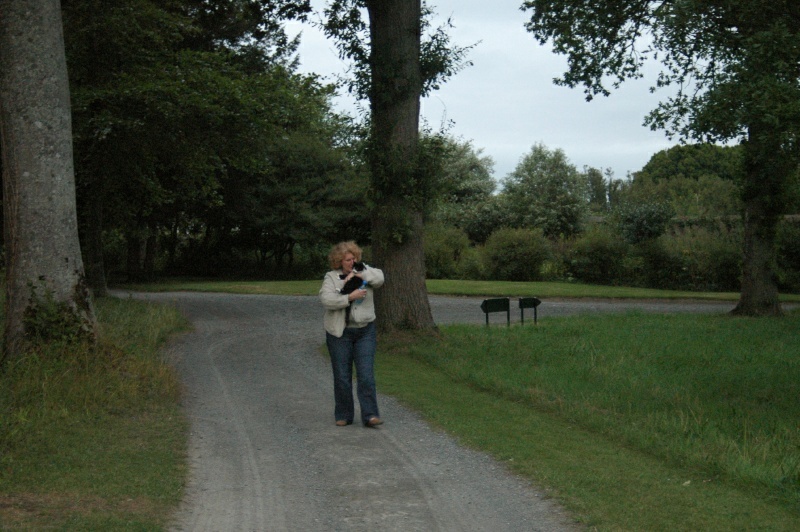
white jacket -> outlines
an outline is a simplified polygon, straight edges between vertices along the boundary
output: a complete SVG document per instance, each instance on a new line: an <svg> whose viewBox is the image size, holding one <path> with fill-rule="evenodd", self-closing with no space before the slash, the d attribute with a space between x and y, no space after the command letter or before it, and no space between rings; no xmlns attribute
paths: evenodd
<svg viewBox="0 0 800 532"><path fill-rule="evenodd" d="M338 277L344 272L340 269L330 271L325 275L322 286L319 292L319 298L325 310L324 321L324 327L327 332L336 337L341 337L346 326L346 309L349 304L348 295L339 293L345 282ZM366 299L354 301L350 312L350 326L357 327L362 327L376 319L373 295L373 289L381 287L384 283L384 273L379 269L367 266L364 271L356 273L368 283Z"/></svg>

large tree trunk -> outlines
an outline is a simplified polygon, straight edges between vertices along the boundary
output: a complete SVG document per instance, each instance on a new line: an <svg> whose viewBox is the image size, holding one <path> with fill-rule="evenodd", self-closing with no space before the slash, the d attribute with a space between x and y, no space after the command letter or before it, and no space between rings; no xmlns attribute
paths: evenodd
<svg viewBox="0 0 800 532"><path fill-rule="evenodd" d="M768 132L772 130L768 127L751 127L748 142L744 143L745 155L745 174L742 192L744 207L744 244L742 270L742 283L740 299L732 313L737 315L756 316L782 315L775 272L776 256L775 245L777 226L784 209L783 198L790 173L796 170L794 159L783 152L780 137L776 139Z"/></svg>
<svg viewBox="0 0 800 532"><path fill-rule="evenodd" d="M742 282L740 300L732 312L739 315L756 316L778 315L782 313L774 271L776 255L775 246L776 224L759 213L757 205L747 205L744 220L744 247L742 269Z"/></svg>
<svg viewBox="0 0 800 532"><path fill-rule="evenodd" d="M371 108L371 135L369 155L375 204L372 225L372 241L374 260L384 271L387 282L375 297L379 325L383 330L402 329L435 329L425 284L425 269L422 236L423 223L421 189L415 181L426 177L417 175L420 99L423 81L420 69L421 0L368 0L366 4L369 13L371 46L370 64L372 77L369 95Z"/></svg>
<svg viewBox="0 0 800 532"><path fill-rule="evenodd" d="M69 92L59 0L0 0L0 130L2 137L4 204L4 224L6 251L6 312L4 356L17 356L20 352L32 318L36 318L41 333L50 327L68 326L78 328L72 331L52 331L55 335L81 336L94 339L95 323L90 294L86 286L78 236L76 209ZM60 321L41 328L43 314L37 314L38 303L58 306Z"/></svg>

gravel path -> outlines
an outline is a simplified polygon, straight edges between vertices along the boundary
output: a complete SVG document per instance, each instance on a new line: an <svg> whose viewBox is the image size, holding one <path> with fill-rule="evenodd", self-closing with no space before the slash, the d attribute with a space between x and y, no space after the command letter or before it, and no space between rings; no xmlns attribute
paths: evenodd
<svg viewBox="0 0 800 532"><path fill-rule="evenodd" d="M116 292L120 296L176 303L194 324L194 331L182 337L169 351L186 387L185 405L191 424L189 454L191 471L185 499L175 517L173 530L202 531L551 531L576 529L567 515L544 494L485 455L460 447L448 436L427 426L419 417L383 395L379 399L384 426L368 430L357 424L342 428L334 427L332 388L329 362L320 349L324 341L322 310L316 297L258 296L190 293L153 294ZM545 301L539 308L539 316L642 308L647 311L724 312L733 305L706 303L646 303ZM436 322L484 322L479 299L431 297Z"/></svg>

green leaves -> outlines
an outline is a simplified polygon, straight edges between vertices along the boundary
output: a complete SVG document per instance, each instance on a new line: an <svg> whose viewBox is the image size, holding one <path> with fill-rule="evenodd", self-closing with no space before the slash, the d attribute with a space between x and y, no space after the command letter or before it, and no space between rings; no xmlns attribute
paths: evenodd
<svg viewBox="0 0 800 532"><path fill-rule="evenodd" d="M531 11L531 20L524 25L542 45L551 41L556 53L567 55L569 68L555 83L571 87L583 86L587 101L598 95L608 96L609 91L605 85L610 81L615 88L625 79L641 77L641 69L647 56L646 47L641 39L653 15L650 10L652 2L619 1L605 2L583 2L568 0L533 0L523 2L521 9Z"/></svg>
<svg viewBox="0 0 800 532"><path fill-rule="evenodd" d="M569 68L559 82L571 87L582 85L589 100L594 94L609 94L604 84L609 77L617 83L640 75L645 59L660 63L662 69L654 87L675 89L673 94L665 99L644 120L652 129L663 129L668 135L703 142L740 141L744 146L746 170L742 188L746 223L742 299L735 313L757 315L780 314L775 277L772 272L775 228L781 214L786 213L788 183L800 164L800 48L800 5L794 0L677 0L655 1L621 0L587 3L570 0L529 0L522 7L532 12L527 28L542 43L552 41L556 52L567 55Z"/></svg>
<svg viewBox="0 0 800 532"><path fill-rule="evenodd" d="M542 144L536 144L520 162L513 172L507 176L503 183L503 192L515 217L515 227L527 226L541 228L548 237L570 236L579 232L583 218L587 211L589 195L588 180L585 174L581 174L568 160L562 149L550 150Z"/></svg>
<svg viewBox="0 0 800 532"><path fill-rule="evenodd" d="M335 39L340 58L352 61L349 79L343 81L351 92L361 99L368 99L373 75L370 34L368 25L365 19L367 0L332 0L324 11L325 21L322 26L327 37ZM420 43L420 71L422 79L422 97L435 90L448 79L464 68L471 65L467 58L468 52L476 45L460 46L453 44L447 31L453 25L449 19L440 26L432 29L430 21L435 11L423 1L420 28L422 37Z"/></svg>
<svg viewBox="0 0 800 532"><path fill-rule="evenodd" d="M657 238L664 233L668 224L674 215L674 211L669 204L652 202L650 203L630 204L618 208L615 214L621 235L628 243L637 244Z"/></svg>
<svg viewBox="0 0 800 532"><path fill-rule="evenodd" d="M800 131L798 64L800 60L800 48L796 44L800 35L798 5L789 0L775 2L744 0L707 2L691 1L641 2L630 0L588 3L565 0L533 0L524 2L522 8L531 12L531 18L526 27L540 43L552 42L556 52L567 56L569 69L557 82L570 87L583 86L588 99L597 94L607 95L609 80L615 86L627 79L640 77L645 61L658 61L663 69L654 84L659 87L674 87L676 91L647 116L646 123L680 138L712 141L745 138L750 124L760 122L785 130Z"/></svg>
<svg viewBox="0 0 800 532"><path fill-rule="evenodd" d="M140 0L105 3L91 0L64 1L65 28L71 73L79 198L96 200L103 208L105 229L123 233L131 250L140 248L137 239L167 242L170 263L182 258L192 265L241 246L242 253L268 253L319 238L337 224L331 211L333 182L352 176L351 163L340 146L346 124L331 112L330 103L333 87L322 85L316 77L295 74L292 64L297 42L288 40L282 25L285 17L303 17L310 8L308 1L236 0L222 3L205 0L175 0L168 3Z"/></svg>

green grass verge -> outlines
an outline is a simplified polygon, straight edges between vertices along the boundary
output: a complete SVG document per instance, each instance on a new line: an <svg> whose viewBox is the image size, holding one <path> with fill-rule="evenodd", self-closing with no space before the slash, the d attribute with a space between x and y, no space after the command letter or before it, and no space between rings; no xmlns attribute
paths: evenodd
<svg viewBox="0 0 800 532"><path fill-rule="evenodd" d="M563 298L686 299L696 299L734 301L739 299L739 293L693 292L606 286L559 282L506 282L484 281L442 280L426 280L428 292L435 295L517 297ZM317 295L321 285L321 280L292 281L191 281L173 280L144 284L123 284L118 287L139 291L184 291L217 292L248 294L296 295ZM792 302L800 302L800 294L786 294L781 296L781 301Z"/></svg>
<svg viewBox="0 0 800 532"><path fill-rule="evenodd" d="M656 316L637 314L543 319L538 326L513 327L443 326L440 337L383 337L377 365L379 389L398 398L470 446L487 451L510 468L550 491L584 524L602 530L800 530L800 380L800 313L781 318L752 320L718 316Z"/></svg>
<svg viewBox="0 0 800 532"><path fill-rule="evenodd" d="M175 308L105 298L95 302L102 335L97 347L52 345L30 350L25 356L10 362L0 376L0 529L44 529L97 530L120 529L156 530L165 528L166 520L180 501L186 476L186 455L187 423L178 407L180 386L173 371L158 352L169 335L188 326Z"/></svg>

